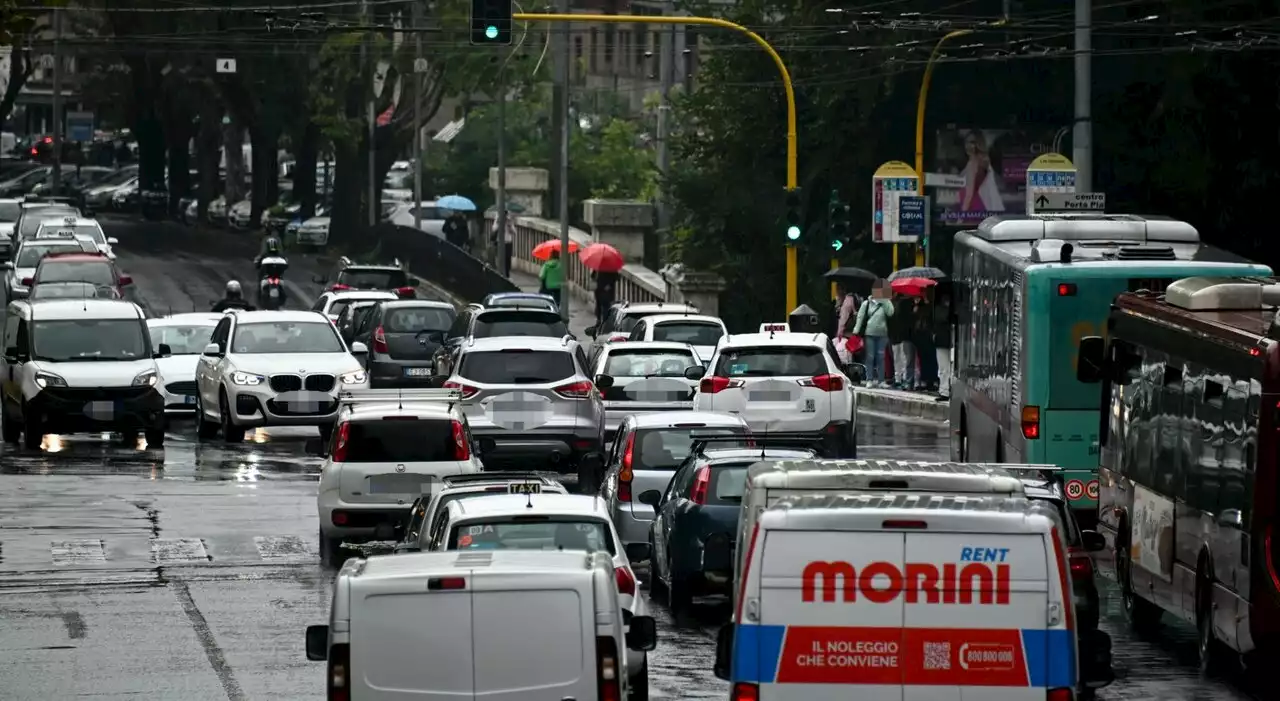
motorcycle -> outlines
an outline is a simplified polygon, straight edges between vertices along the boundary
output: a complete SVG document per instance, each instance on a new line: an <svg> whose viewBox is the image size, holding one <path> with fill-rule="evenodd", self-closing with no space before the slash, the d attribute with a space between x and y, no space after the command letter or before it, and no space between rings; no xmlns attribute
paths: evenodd
<svg viewBox="0 0 1280 701"><path fill-rule="evenodd" d="M287 260L280 256L268 256L261 259L258 266L260 275L259 292L259 307L265 310L277 310L283 308L286 298L282 277L288 266Z"/></svg>

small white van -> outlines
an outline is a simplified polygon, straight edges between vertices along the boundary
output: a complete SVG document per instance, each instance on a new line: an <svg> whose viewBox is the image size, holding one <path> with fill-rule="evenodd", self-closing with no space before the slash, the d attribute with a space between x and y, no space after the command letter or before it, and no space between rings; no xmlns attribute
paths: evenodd
<svg viewBox="0 0 1280 701"><path fill-rule="evenodd" d="M622 701L629 690L623 654L628 646L652 649L656 639L653 618L632 618L630 632L625 635L612 562L605 553L516 551L450 551L349 560L336 577L329 625L308 626L305 637L308 660L328 660L327 697L368 701L460 701L473 698L488 701Z"/></svg>
<svg viewBox="0 0 1280 701"><path fill-rule="evenodd" d="M785 496L762 511L744 548L745 566L731 624L720 631L715 668L716 675L731 682L734 701L838 701L1072 701L1077 683L1077 644L1066 548L1057 515L1051 507L1021 497L883 492Z"/></svg>

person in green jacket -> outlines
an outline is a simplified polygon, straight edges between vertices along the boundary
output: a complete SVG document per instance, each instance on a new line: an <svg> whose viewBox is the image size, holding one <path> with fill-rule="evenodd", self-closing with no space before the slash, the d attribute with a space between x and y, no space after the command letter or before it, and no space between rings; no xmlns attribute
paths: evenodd
<svg viewBox="0 0 1280 701"><path fill-rule="evenodd" d="M872 292L872 296L863 302L858 311L853 333L862 337L864 341L866 354L867 378L870 386L885 386L887 379L885 372L885 354L889 338L889 320L894 314L894 306L890 296L890 288L882 281L878 281Z"/></svg>
<svg viewBox="0 0 1280 701"><path fill-rule="evenodd" d="M552 250L549 259L545 262L540 271L540 293L550 295L555 301L558 307L561 303L561 291L564 280L564 270L560 258L559 250Z"/></svg>

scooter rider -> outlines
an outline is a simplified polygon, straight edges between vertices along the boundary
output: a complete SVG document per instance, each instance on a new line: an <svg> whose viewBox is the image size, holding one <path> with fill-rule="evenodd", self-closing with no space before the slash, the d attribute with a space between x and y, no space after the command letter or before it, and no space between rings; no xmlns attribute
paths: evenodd
<svg viewBox="0 0 1280 701"><path fill-rule="evenodd" d="M249 311L253 311L255 307L247 302L243 297L241 286L238 281L232 280L227 282L225 294L224 298L213 305L212 310L215 313L221 313L231 309L237 309Z"/></svg>
<svg viewBox="0 0 1280 701"><path fill-rule="evenodd" d="M275 235L271 235L264 238L258 255L254 261L255 267L260 266L263 259L270 256L282 257L282 248L280 240Z"/></svg>

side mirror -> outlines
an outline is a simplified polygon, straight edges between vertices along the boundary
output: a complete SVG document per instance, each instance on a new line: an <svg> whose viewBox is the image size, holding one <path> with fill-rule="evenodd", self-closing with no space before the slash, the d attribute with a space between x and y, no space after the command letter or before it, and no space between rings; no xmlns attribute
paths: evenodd
<svg viewBox="0 0 1280 701"><path fill-rule="evenodd" d="M597 336L598 328L597 326L588 326L584 331L586 335L594 339Z"/></svg>
<svg viewBox="0 0 1280 701"><path fill-rule="evenodd" d="M172 353L171 348L169 345L170 344L160 343L157 348L154 357L159 358L169 357Z"/></svg>
<svg viewBox="0 0 1280 701"><path fill-rule="evenodd" d="M428 331L427 338L433 342L439 344L443 344L446 336L446 331Z"/></svg>
<svg viewBox="0 0 1280 701"><path fill-rule="evenodd" d="M1106 546L1106 541L1104 536L1098 532L1093 530L1082 530L1082 539L1084 547L1087 552L1096 552L1104 550Z"/></svg>
<svg viewBox="0 0 1280 701"><path fill-rule="evenodd" d="M614 386L614 379L610 376L606 374L600 374L595 377L595 383L598 389L608 389Z"/></svg>
<svg viewBox="0 0 1280 701"><path fill-rule="evenodd" d="M625 549L629 561L633 563L650 560L652 555L650 547L648 543L633 543L626 545Z"/></svg>
<svg viewBox="0 0 1280 701"><path fill-rule="evenodd" d="M1099 383L1105 375L1105 340L1099 336L1085 336L1079 341L1076 372L1077 380L1083 383Z"/></svg>
<svg viewBox="0 0 1280 701"><path fill-rule="evenodd" d="M133 284L132 276L124 275L119 276L119 284L122 286L128 286Z"/></svg>
<svg viewBox="0 0 1280 701"><path fill-rule="evenodd" d="M700 365L695 365L685 369L683 374L686 379L695 381L700 379L705 375L706 369Z"/></svg>
<svg viewBox="0 0 1280 701"><path fill-rule="evenodd" d="M657 490L647 490L639 495L638 500L642 503L657 508L661 502L662 498L662 493Z"/></svg>
<svg viewBox="0 0 1280 701"><path fill-rule="evenodd" d="M308 660L313 661L327 661L329 636L329 627L326 625L313 625L306 628L306 652Z"/></svg>
<svg viewBox="0 0 1280 701"><path fill-rule="evenodd" d="M718 631L715 657L713 667L713 673L718 679L729 680L731 674L735 628L735 623L726 623Z"/></svg>
<svg viewBox="0 0 1280 701"><path fill-rule="evenodd" d="M24 287L28 287L32 286L33 282L33 277L24 277L21 282Z"/></svg>
<svg viewBox="0 0 1280 701"><path fill-rule="evenodd" d="M350 347L350 352L354 355L367 355L369 351L367 346L361 342L353 342Z"/></svg>
<svg viewBox="0 0 1280 701"><path fill-rule="evenodd" d="M118 238L113 237L109 237L106 239L106 243L113 246L119 244Z"/></svg>
<svg viewBox="0 0 1280 701"><path fill-rule="evenodd" d="M18 353L18 349L15 347L11 347L4 350L4 360L8 363L15 363L19 362Z"/></svg>
<svg viewBox="0 0 1280 701"><path fill-rule="evenodd" d="M657 637L656 622L651 616L636 616L631 619L626 636L626 642L628 649L638 651L653 651L656 647Z"/></svg>
<svg viewBox="0 0 1280 701"><path fill-rule="evenodd" d="M222 351L220 345L216 343L208 343L205 347L201 355L212 357L218 357L222 355Z"/></svg>

